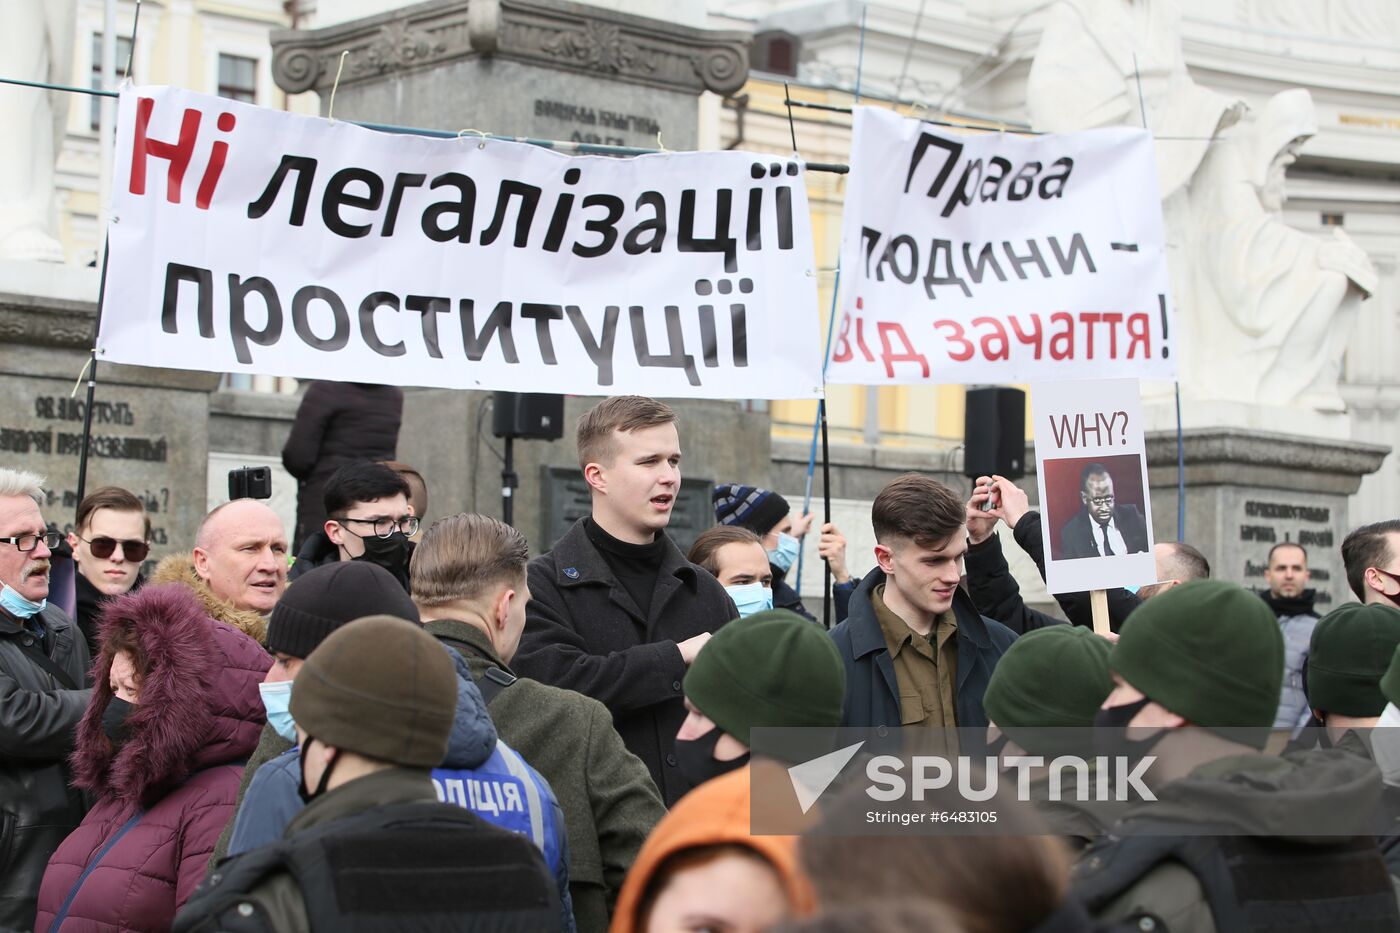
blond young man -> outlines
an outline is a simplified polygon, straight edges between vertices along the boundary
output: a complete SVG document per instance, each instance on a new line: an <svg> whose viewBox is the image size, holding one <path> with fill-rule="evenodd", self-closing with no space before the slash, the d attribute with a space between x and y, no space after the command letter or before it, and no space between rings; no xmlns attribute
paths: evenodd
<svg viewBox="0 0 1400 933"><path fill-rule="evenodd" d="M680 486L681 449L674 411L661 402L637 395L606 398L581 418L576 432L579 462L592 496L591 515L579 520L549 553L529 563L528 584L531 597L515 666L519 674L596 698L609 709L626 746L646 764L668 807L692 787L679 770L674 750L675 735L686 715L681 683L687 668L712 633L738 614L733 602L713 577L689 562L665 533Z"/></svg>

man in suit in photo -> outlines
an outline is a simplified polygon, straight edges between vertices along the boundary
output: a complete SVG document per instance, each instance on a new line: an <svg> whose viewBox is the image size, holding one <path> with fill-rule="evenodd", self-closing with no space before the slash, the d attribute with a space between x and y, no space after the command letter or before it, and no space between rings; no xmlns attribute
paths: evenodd
<svg viewBox="0 0 1400 933"><path fill-rule="evenodd" d="M1113 479L1106 467L1098 463L1091 463L1082 471L1080 488L1083 507L1060 529L1060 559L1071 559L1118 555L1144 552L1148 550L1148 537L1144 516L1137 506L1129 504L1116 505Z"/></svg>

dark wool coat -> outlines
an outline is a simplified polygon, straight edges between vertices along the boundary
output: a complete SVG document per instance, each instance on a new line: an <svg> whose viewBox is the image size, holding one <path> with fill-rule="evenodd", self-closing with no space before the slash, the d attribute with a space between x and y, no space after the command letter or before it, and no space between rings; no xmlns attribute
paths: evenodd
<svg viewBox="0 0 1400 933"><path fill-rule="evenodd" d="M668 807L693 786L679 771L674 751L675 736L685 718L681 683L687 668L676 644L701 633L714 632L738 614L733 602L715 578L687 560L668 537L648 616L644 617L588 537L581 518L548 554L529 562L528 577L530 593L525 630L512 665L516 673L558 687L575 690L602 702L610 711L624 743L645 764Z"/></svg>
<svg viewBox="0 0 1400 933"><path fill-rule="evenodd" d="M607 933L610 909L648 834L666 812L646 767L623 744L604 705L573 691L555 688L524 677L494 693L487 706L500 736L548 779L564 812L570 851L570 889L575 920L580 933ZM492 667L511 674L484 632L464 622L444 619L426 622L423 628L465 658L478 685L484 683L485 672Z"/></svg>
<svg viewBox="0 0 1400 933"><path fill-rule="evenodd" d="M176 585L153 585L110 602L103 613L103 632L114 625L134 630L145 662L138 704L126 722L131 734L114 755L101 721L113 695L108 684L112 659L105 654L98 659L92 701L79 724L72 764L76 784L96 797L94 808L51 857L41 888L36 930L48 930L61 915L63 931L166 930L203 877L206 862L223 825L231 818L243 762L256 744L266 715L257 689L272 660L251 637L209 618L188 588Z"/></svg>
<svg viewBox="0 0 1400 933"><path fill-rule="evenodd" d="M297 550L309 535L322 528L326 519L323 502L324 484L336 470L349 463L365 460L384 461L395 460L405 395L399 387L316 380L310 383L303 396L282 454L283 466L298 480L297 521L293 537L293 550Z"/></svg>
<svg viewBox="0 0 1400 933"><path fill-rule="evenodd" d="M81 794L71 789L66 759L72 749L74 729L86 709L91 691L83 688L88 666L87 645L76 625L52 602L40 615L46 634L44 638L0 612L0 929L28 929L33 923L36 899L48 858L83 816L85 809ZM66 683L37 662L31 652L38 647L66 676Z"/></svg>

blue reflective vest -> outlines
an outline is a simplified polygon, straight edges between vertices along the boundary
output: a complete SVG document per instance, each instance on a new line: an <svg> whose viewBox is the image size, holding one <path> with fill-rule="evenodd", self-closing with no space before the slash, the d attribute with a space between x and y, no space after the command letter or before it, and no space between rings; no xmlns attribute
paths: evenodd
<svg viewBox="0 0 1400 933"><path fill-rule="evenodd" d="M558 883L566 914L572 919L572 908L568 885L569 850L562 811L548 782L517 753L502 741L498 741L492 754L484 763L473 769L434 768L430 775L439 800L469 810L489 823L530 838L542 852Z"/></svg>

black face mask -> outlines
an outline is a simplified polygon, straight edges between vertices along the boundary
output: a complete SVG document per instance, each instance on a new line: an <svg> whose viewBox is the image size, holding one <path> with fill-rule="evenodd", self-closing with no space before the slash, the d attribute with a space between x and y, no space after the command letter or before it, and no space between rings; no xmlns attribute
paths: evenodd
<svg viewBox="0 0 1400 933"><path fill-rule="evenodd" d="M137 706L114 695L102 715L102 730L112 744L114 752L120 749L128 739L130 734L128 718Z"/></svg>
<svg viewBox="0 0 1400 933"><path fill-rule="evenodd" d="M675 751L681 773L694 784L698 785L711 779L742 768L749 762L750 756L748 752L732 760L722 761L715 758L714 754L718 741L724 733L717 725L700 738L691 740L676 740Z"/></svg>
<svg viewBox="0 0 1400 933"><path fill-rule="evenodd" d="M308 791L305 776L306 752L314 739L309 736L301 746L299 753L299 760L301 768L297 793L304 804L308 804L325 793L331 773L338 760L339 751L337 750L330 760L326 764L314 791Z"/></svg>
<svg viewBox="0 0 1400 933"><path fill-rule="evenodd" d="M408 568L410 551L408 538L400 532L396 531L387 538L381 538L372 535L361 538L365 553L352 559L366 561L377 565L388 571L406 587L408 580Z"/></svg>
<svg viewBox="0 0 1400 933"><path fill-rule="evenodd" d="M1131 703L1099 710L1094 719L1095 732L1094 736L1095 752L1100 755L1138 759L1146 756L1156 744L1163 739L1168 731L1164 728L1155 730L1145 738L1131 738L1128 734L1128 724L1151 702L1150 698L1144 697L1138 701ZM1134 731L1138 733L1145 731L1144 727L1134 727Z"/></svg>

